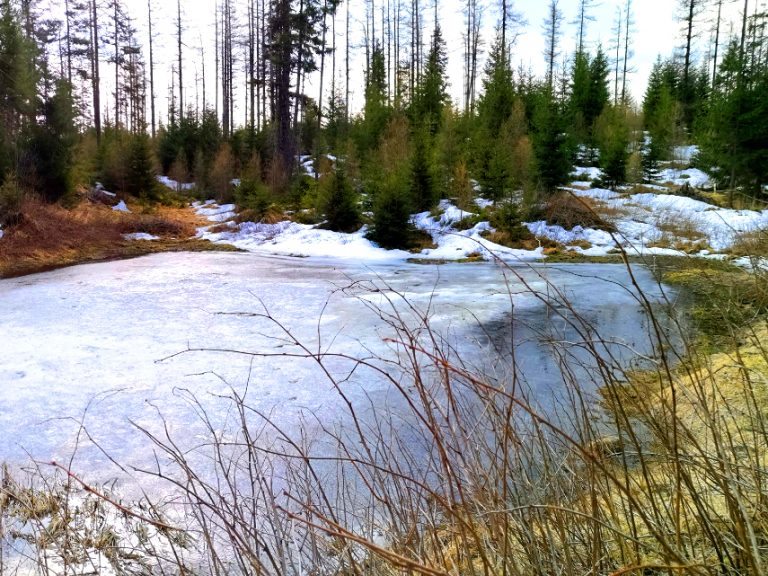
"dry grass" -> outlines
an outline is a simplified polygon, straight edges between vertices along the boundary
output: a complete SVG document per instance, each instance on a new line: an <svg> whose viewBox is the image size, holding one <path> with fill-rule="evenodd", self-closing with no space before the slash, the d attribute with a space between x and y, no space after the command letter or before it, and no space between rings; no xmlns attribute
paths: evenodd
<svg viewBox="0 0 768 576"><path fill-rule="evenodd" d="M752 258L768 258L768 231L764 230L750 232L741 234L732 247L730 252L736 256L744 256Z"/></svg>
<svg viewBox="0 0 768 576"><path fill-rule="evenodd" d="M0 243L0 277L11 277L84 262L135 256L162 251L223 249L206 241L194 239L196 227L206 223L189 208L158 207L149 213L125 213L112 210L106 206L84 202L70 210L32 198L26 198L22 207L23 217L18 225L4 230L5 234ZM130 241L123 239L123 233L143 232L159 236L160 240L152 242Z"/></svg>

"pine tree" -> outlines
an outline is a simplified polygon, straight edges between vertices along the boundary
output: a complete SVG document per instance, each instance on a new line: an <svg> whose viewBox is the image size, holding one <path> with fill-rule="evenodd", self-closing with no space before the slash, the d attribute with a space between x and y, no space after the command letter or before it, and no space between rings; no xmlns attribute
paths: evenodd
<svg viewBox="0 0 768 576"><path fill-rule="evenodd" d="M626 181L626 173L629 156L629 130L626 119L626 111L623 106L608 105L596 121L595 130L596 139L600 152L600 166L603 171L605 183L613 189Z"/></svg>
<svg viewBox="0 0 768 576"><path fill-rule="evenodd" d="M31 128L31 136L27 144L27 152L24 156L28 164L20 171L26 176L32 177L31 186L43 196L47 201L54 202L66 196L72 191L73 183L71 179L73 151L76 140L76 132L74 126L74 111L69 84L63 80L58 80L53 94L44 100L42 107L42 119Z"/></svg>
<svg viewBox="0 0 768 576"><path fill-rule="evenodd" d="M430 156L433 149L431 136L426 127L418 130L414 136L414 149L411 161L410 192L414 209L419 212L431 209L437 201L431 160Z"/></svg>
<svg viewBox="0 0 768 576"><path fill-rule="evenodd" d="M36 85L37 75L34 65L35 44L24 35L20 24L9 0L3 0L0 6L0 77L0 150L0 181L7 173L18 171L17 163L19 146L23 137L23 131L32 124L37 105Z"/></svg>
<svg viewBox="0 0 768 576"><path fill-rule="evenodd" d="M323 214L326 220L326 226L329 230L348 232L354 231L360 225L360 213L357 196L347 176L346 171L342 165L334 170L330 170L321 176L318 203L318 211Z"/></svg>
<svg viewBox="0 0 768 576"><path fill-rule="evenodd" d="M484 128L492 139L498 136L502 124L509 116L512 110L515 95L514 90L512 70L506 53L503 49L501 36L497 36L496 40L491 50L485 69L485 76L483 80L483 93L478 102L478 124Z"/></svg>
<svg viewBox="0 0 768 576"><path fill-rule="evenodd" d="M413 123L426 126L432 136L440 129L443 115L443 109L448 101L447 86L447 60L446 47L439 24L434 31L430 50L423 75L416 89L416 93L410 108L410 114Z"/></svg>

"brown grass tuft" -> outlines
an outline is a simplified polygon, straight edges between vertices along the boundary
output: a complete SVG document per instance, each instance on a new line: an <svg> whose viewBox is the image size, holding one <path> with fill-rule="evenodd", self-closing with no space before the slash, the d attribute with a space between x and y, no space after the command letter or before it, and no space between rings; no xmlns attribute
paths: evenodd
<svg viewBox="0 0 768 576"><path fill-rule="evenodd" d="M579 225L585 228L593 228L613 232L617 231L615 226L604 218L596 211L596 207L586 199L578 198L568 193L558 193L548 200L542 209L540 216L552 225L558 225L570 230Z"/></svg>

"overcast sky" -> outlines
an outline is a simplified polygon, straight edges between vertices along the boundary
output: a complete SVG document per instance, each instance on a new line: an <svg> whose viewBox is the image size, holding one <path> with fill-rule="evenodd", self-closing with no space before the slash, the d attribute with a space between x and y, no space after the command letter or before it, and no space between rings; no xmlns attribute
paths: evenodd
<svg viewBox="0 0 768 576"><path fill-rule="evenodd" d="M667 57L683 42L676 0L632 0L632 9L634 24L631 39L633 73L628 82L636 102L641 101L651 67L658 56ZM202 76L200 46L204 47L208 104L214 103L213 73L214 69L214 15L216 0L182 0L182 19L184 24L186 105L203 104L200 83L195 88L195 75ZM165 116L171 65L175 59L175 32L176 0L152 0L156 38L156 93L158 110ZM545 62L543 54L545 42L541 27L547 12L549 0L518 0L513 7L527 21L513 49L513 62L531 68L536 74L543 74ZM464 20L461 10L464 3L460 0L437 0L439 19L447 41L449 57L450 91L455 104L462 105ZM626 6L626 0L604 0L596 2L591 12L595 20L588 23L587 36L589 50L594 51L599 43L608 52L613 40L617 10ZM559 5L564 17L561 40L561 57L571 57L575 49L578 30L574 22L578 11L579 0L560 0ZM482 39L486 53L493 39L499 0L479 0L484 7ZM362 104L363 49L357 48L352 66L353 78L351 84L353 110ZM147 0L124 0L124 4L137 23L140 41L146 42ZM351 0L353 46L360 43L365 15L363 0ZM344 87L343 34L346 5L342 5L338 16L337 29L339 52L337 59L337 82ZM705 58L709 46L712 24L707 21L708 15L703 15L696 21L700 36L697 46L697 57ZM425 39L430 35L434 20L434 0L422 0ZM245 110L242 98L237 98L236 123L242 123ZM735 5L730 1L727 18L738 18L741 2ZM242 86L245 80L244 73L236 72L235 85ZM729 34L729 24L724 24L724 34ZM751 11L755 0L750 0Z"/></svg>

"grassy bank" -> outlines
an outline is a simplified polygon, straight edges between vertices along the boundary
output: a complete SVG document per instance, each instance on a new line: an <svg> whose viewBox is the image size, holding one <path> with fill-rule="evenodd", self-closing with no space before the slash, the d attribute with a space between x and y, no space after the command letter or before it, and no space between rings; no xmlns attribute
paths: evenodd
<svg viewBox="0 0 768 576"><path fill-rule="evenodd" d="M134 257L156 252L179 251L235 250L231 247L219 245L195 238L196 228L207 223L188 207L158 206L146 211L134 204L130 213L115 211L106 205L83 202L71 209L29 198L23 202L19 223L5 229L0 245L0 278L18 276L81 263ZM143 233L158 237L158 240L126 240L124 234Z"/></svg>

